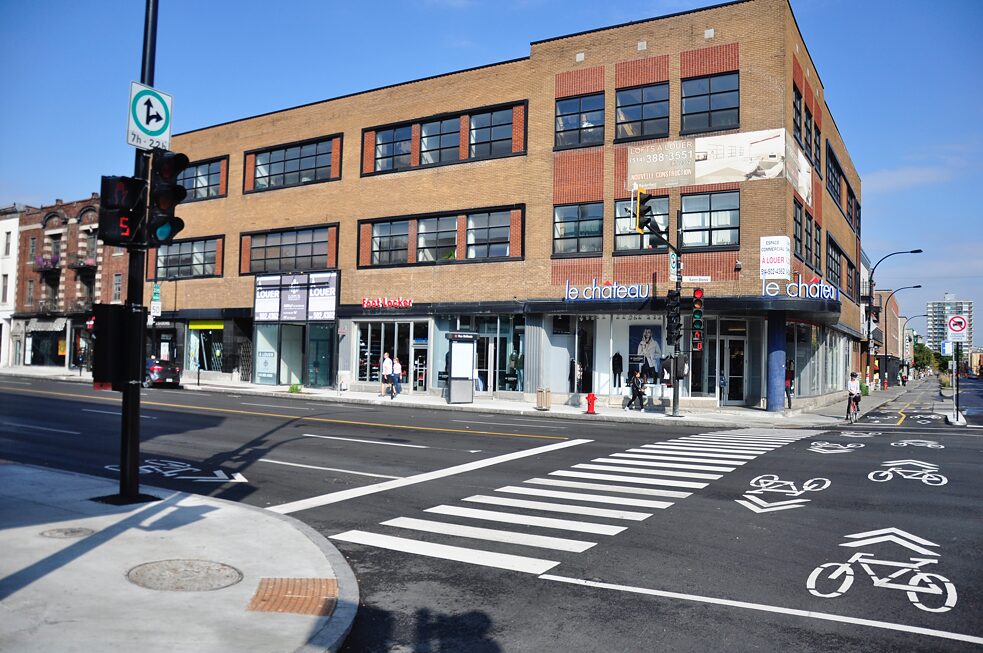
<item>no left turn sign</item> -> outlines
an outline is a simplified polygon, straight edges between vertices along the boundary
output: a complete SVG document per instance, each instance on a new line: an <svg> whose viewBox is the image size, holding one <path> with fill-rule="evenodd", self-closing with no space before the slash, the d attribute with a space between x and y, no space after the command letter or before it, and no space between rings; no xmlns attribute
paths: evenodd
<svg viewBox="0 0 983 653"><path fill-rule="evenodd" d="M954 342L967 342L968 338L968 326L969 322L967 316L963 315L951 315L947 321L947 340Z"/></svg>

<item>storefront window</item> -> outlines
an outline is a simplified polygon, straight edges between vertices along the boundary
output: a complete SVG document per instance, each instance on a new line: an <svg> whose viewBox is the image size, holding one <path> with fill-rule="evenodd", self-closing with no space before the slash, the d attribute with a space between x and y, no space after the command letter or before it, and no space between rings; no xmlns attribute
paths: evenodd
<svg viewBox="0 0 983 653"><path fill-rule="evenodd" d="M223 322L191 321L189 325L190 332L188 337L186 366L188 370L222 371L223 351Z"/></svg>
<svg viewBox="0 0 983 653"><path fill-rule="evenodd" d="M279 324L257 324L255 328L256 332L255 345L256 353L254 383L268 385L277 385L277 346L279 334Z"/></svg>

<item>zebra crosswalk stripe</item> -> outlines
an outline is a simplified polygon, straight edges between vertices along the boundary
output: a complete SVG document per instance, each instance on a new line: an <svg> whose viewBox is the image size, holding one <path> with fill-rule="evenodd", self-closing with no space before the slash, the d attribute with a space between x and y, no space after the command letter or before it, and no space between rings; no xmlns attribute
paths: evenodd
<svg viewBox="0 0 983 653"><path fill-rule="evenodd" d="M495 490L499 492L553 498L638 507L661 509L669 508L673 502L629 498L595 494L549 490L538 488L530 488L518 486L506 486Z"/></svg>
<svg viewBox="0 0 983 653"><path fill-rule="evenodd" d="M677 491L607 484L542 478L532 478L523 482L529 484L603 491L649 496L656 496L681 499L689 496L693 493Z"/></svg>
<svg viewBox="0 0 983 653"><path fill-rule="evenodd" d="M689 464L674 462L659 462L637 459L639 458L630 454L613 453L611 458L603 458L593 459L592 462L626 464L630 464L653 467L676 469L728 472L735 471L735 467Z"/></svg>
<svg viewBox="0 0 983 653"><path fill-rule="evenodd" d="M588 469L602 471L629 472L632 473L674 477L714 480L719 480L722 476L719 474L711 474L695 472L686 472L667 470L643 469L628 467L622 467L607 465L583 464L572 465L574 469Z"/></svg>
<svg viewBox="0 0 983 653"><path fill-rule="evenodd" d="M609 481L618 481L646 485L652 485L666 487L670 487L700 489L707 487L707 483L694 482L679 480L669 480L645 478L640 477L575 471L561 470L550 472L550 476L558 476Z"/></svg>
<svg viewBox="0 0 983 653"><path fill-rule="evenodd" d="M625 530L624 526L612 526L605 524L532 516L506 512L492 511L442 505L426 509L424 512L492 521L518 524L604 535L615 535Z"/></svg>
<svg viewBox="0 0 983 653"><path fill-rule="evenodd" d="M405 517L400 517L380 523L380 525L446 535L557 550L578 553L585 551L597 544L593 542L531 534L520 532L470 526Z"/></svg>
<svg viewBox="0 0 983 653"><path fill-rule="evenodd" d="M738 466L746 464L750 460L737 460L713 459L693 457L689 457L685 453L677 454L668 452L664 455L658 455L659 453L649 449L629 449L627 453L621 455L635 458L651 460L674 461L705 463L733 466Z"/></svg>
<svg viewBox="0 0 983 653"><path fill-rule="evenodd" d="M610 509L604 508L519 499L503 497L480 495L474 495L463 499L462 501L507 507L511 507L588 516L636 521L642 521L652 516L651 513Z"/></svg>

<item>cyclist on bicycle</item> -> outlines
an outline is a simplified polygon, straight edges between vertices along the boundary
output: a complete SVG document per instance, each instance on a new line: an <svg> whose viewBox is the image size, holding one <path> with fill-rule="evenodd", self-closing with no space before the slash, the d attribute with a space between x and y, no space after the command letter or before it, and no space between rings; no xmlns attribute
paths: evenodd
<svg viewBox="0 0 983 653"><path fill-rule="evenodd" d="M850 414L853 408L855 402L857 409L858 411L861 393L859 380L857 372L852 372L848 386L847 420L850 418Z"/></svg>

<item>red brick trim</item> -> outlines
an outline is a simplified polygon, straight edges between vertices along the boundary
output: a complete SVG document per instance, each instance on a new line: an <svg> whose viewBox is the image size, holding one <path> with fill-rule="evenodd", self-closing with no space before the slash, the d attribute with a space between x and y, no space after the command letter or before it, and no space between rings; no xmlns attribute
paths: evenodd
<svg viewBox="0 0 983 653"><path fill-rule="evenodd" d="M371 264L372 226L368 223L359 224L359 247L358 266L367 266Z"/></svg>
<svg viewBox="0 0 983 653"><path fill-rule="evenodd" d="M523 230L522 210L518 209L513 209L510 213L510 236L509 257L521 258L523 255L522 247L523 239Z"/></svg>
<svg viewBox="0 0 983 653"><path fill-rule="evenodd" d="M513 108L513 121L512 152L516 153L525 151L525 105L518 105Z"/></svg>
<svg viewBox="0 0 983 653"><path fill-rule="evenodd" d="M604 153L602 148L589 148L591 149L560 152L554 153L554 204L563 204L603 200L604 172Z"/></svg>
<svg viewBox="0 0 983 653"><path fill-rule="evenodd" d="M728 72L739 70L739 55L740 45L736 43L680 52L680 78L686 78Z"/></svg>
<svg viewBox="0 0 983 653"><path fill-rule="evenodd" d="M813 108L815 100L812 87L808 82L804 82L803 98L805 107L809 110L809 112L814 114Z"/></svg>
<svg viewBox="0 0 983 653"><path fill-rule="evenodd" d="M417 261L417 246L418 224L418 220L414 219L409 219L408 224L407 264L415 264Z"/></svg>
<svg viewBox="0 0 983 653"><path fill-rule="evenodd" d="M560 98L604 91L604 66L595 66L595 67L555 74L555 98Z"/></svg>
<svg viewBox="0 0 983 653"><path fill-rule="evenodd" d="M668 278L668 255L626 256L619 256L614 259L614 281L625 284L646 283L653 283L653 273L655 277L655 283L665 283Z"/></svg>
<svg viewBox="0 0 983 653"><path fill-rule="evenodd" d="M251 245L252 235L243 235L240 239L240 265L239 274L241 275L249 273L251 261Z"/></svg>
<svg viewBox="0 0 983 653"><path fill-rule="evenodd" d="M464 161L469 158L470 148L470 116L466 114L460 116L459 135L459 160Z"/></svg>
<svg viewBox="0 0 983 653"><path fill-rule="evenodd" d="M822 225L823 216L824 190L823 182L818 175L812 174L813 186L813 202L812 206L813 210L813 216L817 224Z"/></svg>
<svg viewBox="0 0 983 653"><path fill-rule="evenodd" d="M803 87L804 77L802 68L797 58L793 54L792 75L793 83L801 90Z"/></svg>
<svg viewBox="0 0 983 653"><path fill-rule="evenodd" d="M363 150L362 173L366 174L374 172L375 160L375 141L376 135L375 131L367 131L363 133Z"/></svg>
<svg viewBox="0 0 983 653"><path fill-rule="evenodd" d="M227 193L228 162L228 159L226 158L220 161L220 165L219 195L224 197Z"/></svg>
<svg viewBox="0 0 983 653"><path fill-rule="evenodd" d="M341 177L342 140L341 136L337 136L332 139L332 155L330 169L330 176L333 180Z"/></svg>
<svg viewBox="0 0 983 653"><path fill-rule="evenodd" d="M148 248L146 256L146 263L147 279L156 279L156 270L157 248Z"/></svg>
<svg viewBox="0 0 983 653"><path fill-rule="evenodd" d="M601 279L603 271L603 260L598 258L585 259L551 260L551 284L555 286L561 286L567 283L582 284L591 283L593 279Z"/></svg>
<svg viewBox="0 0 983 653"><path fill-rule="evenodd" d="M216 244L216 267L215 274L222 277L224 268L224 238L218 238Z"/></svg>
<svg viewBox="0 0 983 653"><path fill-rule="evenodd" d="M691 252L687 251L684 256L686 274L694 276L711 276L712 282L723 281L735 281L739 279L741 273L735 270L736 263L739 257L739 251L705 252Z"/></svg>
<svg viewBox="0 0 983 653"><path fill-rule="evenodd" d="M416 123L411 126L411 139L410 166L415 167L420 165L421 137L421 127L420 123Z"/></svg>
<svg viewBox="0 0 983 653"><path fill-rule="evenodd" d="M245 168L243 172L244 180L244 191L248 192L254 190L255 166L255 154L247 154L245 158Z"/></svg>
<svg viewBox="0 0 983 653"><path fill-rule="evenodd" d="M624 88L660 82L669 81L669 55L661 55L616 64L615 77L616 88Z"/></svg>
<svg viewBox="0 0 983 653"><path fill-rule="evenodd" d="M337 268L337 262L338 226L333 226L328 228L327 252L326 267L330 269Z"/></svg>
<svg viewBox="0 0 983 653"><path fill-rule="evenodd" d="M820 99L818 98L813 112L813 116L814 124L821 130L823 129L822 122L822 117L823 113L820 104Z"/></svg>
<svg viewBox="0 0 983 653"><path fill-rule="evenodd" d="M457 229L456 248L456 259L459 261L463 261L467 259L467 219L466 215L462 214L457 216L457 220L456 225Z"/></svg>

